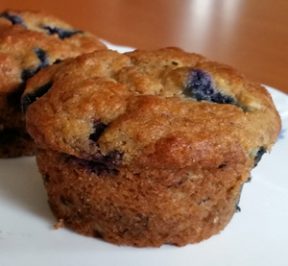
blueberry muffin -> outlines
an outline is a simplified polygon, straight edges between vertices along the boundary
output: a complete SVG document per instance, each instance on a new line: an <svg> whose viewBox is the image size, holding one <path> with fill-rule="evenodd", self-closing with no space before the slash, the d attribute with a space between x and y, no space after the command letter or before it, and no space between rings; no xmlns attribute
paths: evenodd
<svg viewBox="0 0 288 266"><path fill-rule="evenodd" d="M123 54L106 50L80 56L42 70L28 82L21 102L26 113L28 131L38 145L37 160L48 195L50 207L57 218L70 228L82 234L99 237L113 243L140 246L159 246L166 243L180 246L201 241L221 231L229 221L237 208L242 186L249 178L251 169L259 162L263 153L271 148L280 130L279 116L267 91L260 85L249 81L229 66L210 61L199 55L187 53L177 48L167 48L153 51L136 51Z"/></svg>
<svg viewBox="0 0 288 266"><path fill-rule="evenodd" d="M104 45L95 37L91 34L75 29L68 24L52 16L37 12L26 12L6 11L0 14L0 157L14 157L24 155L31 155L34 151L34 146L33 142L25 130L25 124L24 117L21 113L20 104L20 97L25 87L26 81L41 69L49 65L57 63L67 58L75 57L83 53L91 52L98 49L105 49Z"/></svg>

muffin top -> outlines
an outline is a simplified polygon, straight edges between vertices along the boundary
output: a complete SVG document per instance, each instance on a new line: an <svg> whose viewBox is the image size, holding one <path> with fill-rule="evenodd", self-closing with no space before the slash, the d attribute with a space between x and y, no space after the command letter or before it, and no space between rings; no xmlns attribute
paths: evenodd
<svg viewBox="0 0 288 266"><path fill-rule="evenodd" d="M92 51L105 48L105 46L93 35L74 28L68 24L50 15L38 12L26 11L5 11L0 14L0 94L8 94L16 90L23 90L26 81L41 69L49 65L59 62L64 59L77 56L83 53L92 52Z"/></svg>
<svg viewBox="0 0 288 266"><path fill-rule="evenodd" d="M280 128L280 119L268 92L260 85L249 81L231 67L208 60L200 55L185 52L177 48L165 48L153 51L135 51L123 54L107 50L98 51L65 61L42 70L29 81L22 98L22 106L26 113L28 131L41 148L55 150L111 169L120 166L144 169L180 169L225 167L229 162L243 160L252 167L258 162L262 154L276 141ZM93 169L93 164L89 164Z"/></svg>

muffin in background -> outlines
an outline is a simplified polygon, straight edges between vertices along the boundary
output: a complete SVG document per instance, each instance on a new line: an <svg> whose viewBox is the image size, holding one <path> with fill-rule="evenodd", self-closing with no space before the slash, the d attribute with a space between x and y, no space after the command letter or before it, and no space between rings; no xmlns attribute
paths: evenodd
<svg viewBox="0 0 288 266"><path fill-rule="evenodd" d="M176 48L165 48L153 51L138 51L122 54L108 50L98 51L71 59L42 70L28 82L22 98L23 109L26 110L27 129L37 144L37 161L48 195L49 203L54 215L68 227L82 234L103 238L111 243L139 246L158 246L165 244L183 245L198 242L220 232L228 223L237 209L242 187L249 178L251 169L256 166L264 152L270 149L280 132L280 119L269 93L261 85L251 82L229 66L210 61L200 55L188 53Z"/></svg>
<svg viewBox="0 0 288 266"><path fill-rule="evenodd" d="M20 107L20 97L25 88L27 80L36 74L39 70L68 58L76 57L81 54L90 52L101 49L105 49L105 46L92 34L74 28L65 22L53 16L40 12L8 10L0 13L0 157L14 157L34 154L35 147L32 140L27 133L25 127L25 120Z"/></svg>

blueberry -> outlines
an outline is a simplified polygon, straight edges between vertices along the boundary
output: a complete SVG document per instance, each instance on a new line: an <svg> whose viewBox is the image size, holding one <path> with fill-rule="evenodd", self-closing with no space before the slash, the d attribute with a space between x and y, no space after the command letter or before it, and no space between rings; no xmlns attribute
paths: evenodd
<svg viewBox="0 0 288 266"><path fill-rule="evenodd" d="M53 64L58 64L62 62L64 60L58 59L56 59Z"/></svg>
<svg viewBox="0 0 288 266"><path fill-rule="evenodd" d="M263 146L259 148L257 152L255 157L254 158L254 167L256 167L260 161L262 157L267 151Z"/></svg>
<svg viewBox="0 0 288 266"><path fill-rule="evenodd" d="M43 49L39 48L35 48L34 51L40 62L40 66L39 64L38 68L41 69L49 65L49 63L48 59L47 54Z"/></svg>
<svg viewBox="0 0 288 266"><path fill-rule="evenodd" d="M213 85L213 83L211 77L208 73L203 71L199 69L195 69L189 73L188 78L187 84L184 90L184 94L187 96L194 98L198 101L208 101L223 104L236 104L236 102L234 98L230 96L224 94L218 91L217 90Z"/></svg>
<svg viewBox="0 0 288 266"><path fill-rule="evenodd" d="M62 195L60 195L60 202L65 206L71 206L73 203L72 199L69 198L69 197Z"/></svg>
<svg viewBox="0 0 288 266"><path fill-rule="evenodd" d="M117 168L121 163L123 155L124 154L116 150L115 150L113 151L112 151L106 155L102 155L100 154L96 156L93 160L85 160L70 156L69 160L71 160L80 166L98 175L104 174L117 175L119 171Z"/></svg>
<svg viewBox="0 0 288 266"><path fill-rule="evenodd" d="M21 78L23 83L25 82L30 78L36 73L36 69L30 68L26 69L24 69L21 74Z"/></svg>
<svg viewBox="0 0 288 266"><path fill-rule="evenodd" d="M23 19L19 16L10 14L9 12L4 12L0 14L0 17L3 17L8 20L14 25L18 24L19 25L25 26Z"/></svg>
<svg viewBox="0 0 288 266"><path fill-rule="evenodd" d="M113 151L109 152L107 155L103 156L105 164L108 169L112 169L116 166L120 166L119 165L122 159L123 155L124 154L116 150Z"/></svg>
<svg viewBox="0 0 288 266"><path fill-rule="evenodd" d="M47 54L43 49L39 48L35 48L34 51L34 52L39 60L40 62L36 67L32 68L28 68L23 70L21 74L22 82L25 83L26 83L27 80L33 76L40 70L43 68L44 68L49 65L49 63L48 59Z"/></svg>
<svg viewBox="0 0 288 266"><path fill-rule="evenodd" d="M56 27L48 26L49 25L45 25L41 27L47 31L49 35L57 34L60 39L64 39L69 38L76 34L81 33L83 32L79 30L72 30L64 29Z"/></svg>
<svg viewBox="0 0 288 266"><path fill-rule="evenodd" d="M20 111L20 107L21 95L22 95L26 85L27 80L32 77L39 71L49 65L47 54L43 49L39 48L36 48L33 50L35 54L40 62L39 63L36 67L26 68L28 69L23 69L21 75L22 82L19 84L18 88L7 96L7 101L12 105L18 110ZM25 109L29 105L26 105ZM38 94L36 98L39 97ZM23 107L22 105L22 109L23 111Z"/></svg>
<svg viewBox="0 0 288 266"><path fill-rule="evenodd" d="M106 155L105 156L101 155L93 160L89 161L90 170L93 172L97 172L96 173L102 170L102 171L113 172L116 170L118 173L117 168L117 166L119 166L121 162L123 155L122 153L116 150L110 152Z"/></svg>
<svg viewBox="0 0 288 266"><path fill-rule="evenodd" d="M21 103L22 111L25 113L29 105L35 101L46 93L48 92L48 91L52 86L52 82L49 82L38 88L33 92L31 93L27 93L22 99Z"/></svg>
<svg viewBox="0 0 288 266"><path fill-rule="evenodd" d="M230 96L222 94L223 93L217 92L215 94L211 96L211 101L216 103L225 104L232 104L236 105L236 103L235 99Z"/></svg>
<svg viewBox="0 0 288 266"><path fill-rule="evenodd" d="M95 142L96 142L104 131L106 129L107 125L103 123L98 120L95 120L93 126L94 130L92 134L90 134L89 139Z"/></svg>
<svg viewBox="0 0 288 266"><path fill-rule="evenodd" d="M209 98L214 92L212 85L211 77L207 73L197 69L198 70L194 70L189 74L188 79L188 83L185 89L187 94L191 94L194 98L195 97L200 100L204 100Z"/></svg>

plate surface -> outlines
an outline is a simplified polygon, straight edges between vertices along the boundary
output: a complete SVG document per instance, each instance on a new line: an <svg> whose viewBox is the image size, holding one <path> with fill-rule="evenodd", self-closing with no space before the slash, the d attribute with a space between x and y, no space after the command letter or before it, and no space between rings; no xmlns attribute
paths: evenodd
<svg viewBox="0 0 288 266"><path fill-rule="evenodd" d="M55 265L59 266L100 265L150 266L157 265L184 265L203 266L214 265L253 266L257 265L266 266L288 266L287 250L288 244L288 176L287 172L288 154L288 96L274 89L268 88L281 115L283 128L278 140L270 154L264 155L262 161L252 173L253 180L244 187L240 202L241 212L235 214L232 220L223 232L201 243L180 248L172 246L163 246L159 248L142 248L120 247L92 238L82 236L65 229L54 230L52 225L56 222L49 209L41 178L36 166L34 158L6 159L0 160L0 266L48 266ZM129 51L128 47L108 46L119 51Z"/></svg>

